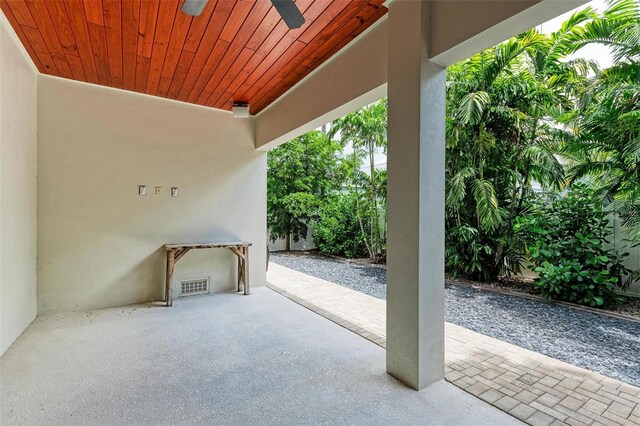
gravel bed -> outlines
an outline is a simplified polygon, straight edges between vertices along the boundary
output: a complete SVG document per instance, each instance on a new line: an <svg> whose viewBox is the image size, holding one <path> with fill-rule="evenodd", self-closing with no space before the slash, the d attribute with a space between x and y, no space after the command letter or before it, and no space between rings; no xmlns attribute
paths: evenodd
<svg viewBox="0 0 640 426"><path fill-rule="evenodd" d="M566 362L640 387L640 323L601 315L577 309L506 294L477 289L462 285L446 284L445 301L445 320L469 329ZM378 265L366 265L315 255L304 255L284 253L271 253L271 262L357 290L381 299L386 299L386 267Z"/></svg>

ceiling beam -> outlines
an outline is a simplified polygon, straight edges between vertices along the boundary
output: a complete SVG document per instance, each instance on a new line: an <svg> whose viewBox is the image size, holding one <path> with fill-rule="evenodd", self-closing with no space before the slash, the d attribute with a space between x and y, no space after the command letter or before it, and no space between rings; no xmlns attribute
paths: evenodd
<svg viewBox="0 0 640 426"><path fill-rule="evenodd" d="M387 18L384 17L355 41L300 82L258 115L256 126L256 149L268 150L386 96L387 70ZM588 0L491 0L477 1L432 1L433 17L432 35L430 48L433 62L443 66L448 66L501 42L528 29L545 22L584 4Z"/></svg>
<svg viewBox="0 0 640 426"><path fill-rule="evenodd" d="M511 37L545 22L588 2L588 0L520 0L507 1L501 0L471 1L432 1L432 33L430 49L430 55L433 61L442 66L448 66L467 58L489 47L506 40Z"/></svg>

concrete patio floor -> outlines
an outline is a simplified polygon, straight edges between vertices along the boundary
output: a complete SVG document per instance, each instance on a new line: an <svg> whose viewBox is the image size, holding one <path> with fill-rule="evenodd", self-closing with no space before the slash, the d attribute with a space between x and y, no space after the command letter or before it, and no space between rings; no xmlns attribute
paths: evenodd
<svg viewBox="0 0 640 426"><path fill-rule="evenodd" d="M481 424L502 425L519 424L518 420L448 383L440 382L419 393L407 388L385 373L384 349L266 288L257 288L251 297L228 293L179 299L172 308L149 305L136 305L119 308L41 316L35 321L0 359L0 418L3 424L234 424Z"/></svg>
<svg viewBox="0 0 640 426"><path fill-rule="evenodd" d="M549 357L450 323L445 323L445 377L449 382L531 425L640 425L640 388ZM383 347L386 345L386 301L271 262L267 278L270 287L294 301Z"/></svg>

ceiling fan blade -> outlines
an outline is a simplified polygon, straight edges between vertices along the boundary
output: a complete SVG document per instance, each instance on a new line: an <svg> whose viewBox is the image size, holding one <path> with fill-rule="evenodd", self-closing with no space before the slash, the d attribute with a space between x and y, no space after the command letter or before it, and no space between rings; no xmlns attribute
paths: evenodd
<svg viewBox="0 0 640 426"><path fill-rule="evenodd" d="M192 16L199 16L202 12L208 1L209 0L185 0L183 5L181 9L183 13Z"/></svg>
<svg viewBox="0 0 640 426"><path fill-rule="evenodd" d="M271 0L272 4L281 16L284 21L290 29L295 29L300 28L304 24L305 20L302 14L298 8L293 0Z"/></svg>

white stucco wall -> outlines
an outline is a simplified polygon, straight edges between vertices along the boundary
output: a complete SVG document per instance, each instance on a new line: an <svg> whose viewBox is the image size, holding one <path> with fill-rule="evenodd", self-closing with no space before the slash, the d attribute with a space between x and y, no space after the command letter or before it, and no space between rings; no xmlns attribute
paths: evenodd
<svg viewBox="0 0 640 426"><path fill-rule="evenodd" d="M628 240L628 235L619 218L615 216L611 218L613 231L610 239L613 247L624 253L625 252L629 252L629 257L627 257L623 263L627 268L634 271L640 269L640 246L633 246ZM630 288L622 295L633 297L640 297L640 281L636 281L630 284Z"/></svg>
<svg viewBox="0 0 640 426"><path fill-rule="evenodd" d="M266 227L266 153L254 149L254 124L252 119L234 119L230 113L127 92L40 75L38 82L38 197L38 269L38 313L99 308L160 299L163 294L165 271L164 243L197 242L216 240L244 240L252 243L250 274L252 287L265 284ZM226 249L190 251L176 266L175 279L210 277L214 291L230 291L235 285L235 257ZM138 185L147 185L147 196L138 196ZM179 197L171 198L169 189L174 186L179 188ZM162 186L162 195L155 195L155 186Z"/></svg>
<svg viewBox="0 0 640 426"><path fill-rule="evenodd" d="M309 224L306 237L307 238L301 239L297 242L291 239L291 251L304 251L311 250L316 248L313 238L313 227ZM272 242L270 238L268 242L268 247L271 252L280 251L286 250L286 239L278 239Z"/></svg>
<svg viewBox="0 0 640 426"><path fill-rule="evenodd" d="M473 0L461 0L457 1L433 1L432 6L432 38L430 48L431 59L442 66L449 66L535 26L539 25L588 2L590 0L485 0L481 1Z"/></svg>
<svg viewBox="0 0 640 426"><path fill-rule="evenodd" d="M37 96L36 71L2 13L0 11L0 355L4 352L31 322L36 314L36 200Z"/></svg>

